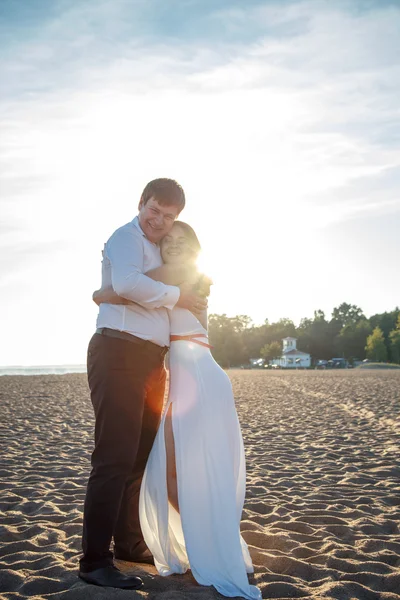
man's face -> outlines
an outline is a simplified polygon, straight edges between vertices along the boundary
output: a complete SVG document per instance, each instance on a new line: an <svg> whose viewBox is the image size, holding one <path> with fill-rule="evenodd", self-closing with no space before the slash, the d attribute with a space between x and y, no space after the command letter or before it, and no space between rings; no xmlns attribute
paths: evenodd
<svg viewBox="0 0 400 600"><path fill-rule="evenodd" d="M170 206L166 206L160 205L154 197L151 197L146 204L139 202L139 222L142 229L148 239L154 243L158 243L171 229L179 213L179 207L174 205Z"/></svg>

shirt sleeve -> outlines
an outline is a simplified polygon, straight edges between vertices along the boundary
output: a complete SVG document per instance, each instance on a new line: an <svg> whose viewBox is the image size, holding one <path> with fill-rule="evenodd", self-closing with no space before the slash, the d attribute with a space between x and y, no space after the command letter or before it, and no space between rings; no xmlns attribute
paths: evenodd
<svg viewBox="0 0 400 600"><path fill-rule="evenodd" d="M180 296L180 287L167 285L152 279L143 274L144 262L144 255L143 242L135 232L126 228L121 228L115 232L107 243L105 250L111 263L111 281L114 291L120 296L128 299L148 309L154 309L163 307L173 309Z"/></svg>

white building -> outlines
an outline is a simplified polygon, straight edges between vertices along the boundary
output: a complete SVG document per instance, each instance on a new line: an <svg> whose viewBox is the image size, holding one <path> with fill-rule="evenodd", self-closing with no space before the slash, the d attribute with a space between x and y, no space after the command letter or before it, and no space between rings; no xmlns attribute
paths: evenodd
<svg viewBox="0 0 400 600"><path fill-rule="evenodd" d="M271 365L275 365L284 368L303 368L310 367L311 363L311 358L310 354L301 351L296 348L297 339L292 337L287 337L282 340L283 344L282 356L280 358L274 359L270 362Z"/></svg>

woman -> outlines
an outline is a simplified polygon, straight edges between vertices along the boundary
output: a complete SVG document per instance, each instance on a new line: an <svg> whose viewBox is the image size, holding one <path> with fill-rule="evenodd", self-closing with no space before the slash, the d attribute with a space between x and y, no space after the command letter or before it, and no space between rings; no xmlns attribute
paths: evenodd
<svg viewBox="0 0 400 600"><path fill-rule="evenodd" d="M140 494L140 522L145 541L153 555L158 572L164 576L174 573L184 573L189 567L200 585L212 585L222 594L229 597L241 596L252 600L261 598L261 593L257 587L249 585L247 574L254 571L247 546L240 534L240 522L245 496L245 460L243 443L229 378L212 357L208 343L206 314L199 320L186 309L176 308L170 312L171 338L169 357L170 382L168 402L145 471ZM176 221L170 232L161 243L161 253L164 265L145 274L150 277L168 284L178 285L185 281L204 285L195 266L200 247L196 234L188 224ZM96 294L96 302L122 303L126 302L108 290Z"/></svg>

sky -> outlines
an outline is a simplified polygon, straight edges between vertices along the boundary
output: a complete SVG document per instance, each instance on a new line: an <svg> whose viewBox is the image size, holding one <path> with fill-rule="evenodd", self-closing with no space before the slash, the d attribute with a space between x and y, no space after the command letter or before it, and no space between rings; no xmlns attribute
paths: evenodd
<svg viewBox="0 0 400 600"><path fill-rule="evenodd" d="M255 324L286 317L298 322L320 308L329 315L343 301L361 306L367 316L395 308L400 302L400 1L344 0L253 1L195 0L2 0L0 7L0 320L1 328L0 365L76 364L85 362L87 343L95 328L97 310L90 297L100 285L101 249L113 230L134 218L142 189L154 177L173 177L186 189L187 206L180 217L194 227L203 245L202 266L214 279L208 311L231 316L247 313Z"/></svg>

